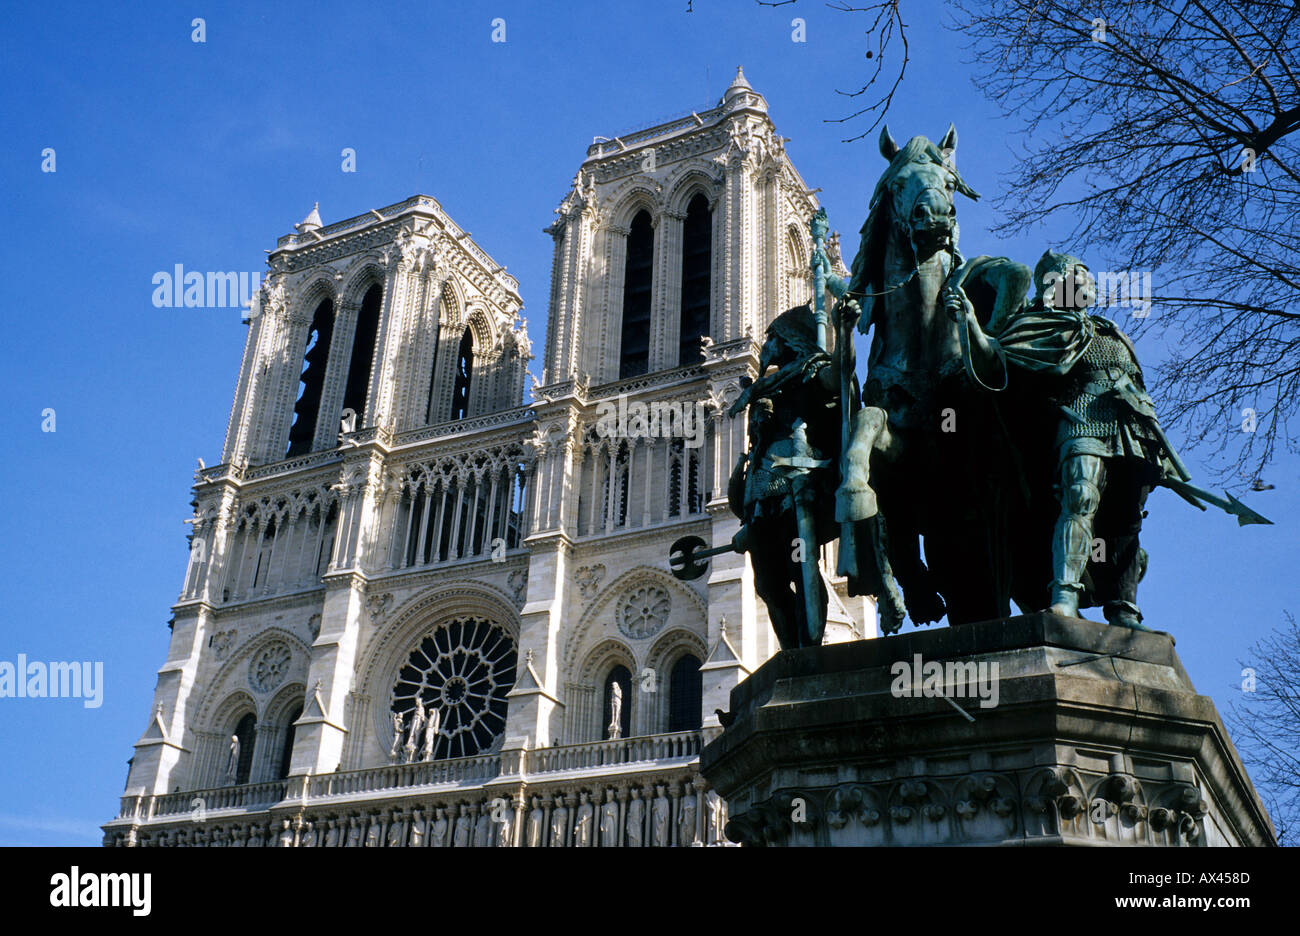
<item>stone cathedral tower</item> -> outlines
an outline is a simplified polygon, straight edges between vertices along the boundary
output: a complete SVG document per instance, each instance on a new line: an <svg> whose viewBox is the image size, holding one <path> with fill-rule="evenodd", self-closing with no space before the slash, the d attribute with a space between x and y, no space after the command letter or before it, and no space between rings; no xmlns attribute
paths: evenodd
<svg viewBox="0 0 1300 936"><path fill-rule="evenodd" d="M810 297L807 222L818 205L787 156L762 98L739 72L715 109L615 138L596 137L548 229L554 251L543 378L522 406L530 350L517 283L426 195L324 227L316 209L270 252L268 277L255 301L221 464L196 473L190 559L147 729L137 743L119 817L104 826L108 844L370 845L571 847L724 844L725 805L697 774L698 753L734 685L778 649L743 555L720 555L703 578L683 583L668 573L669 545L686 534L726 544L739 527L726 506L726 480L745 443L743 420L725 416L745 376L755 376L762 333L775 314ZM875 635L874 608L833 588L829 639Z"/></svg>

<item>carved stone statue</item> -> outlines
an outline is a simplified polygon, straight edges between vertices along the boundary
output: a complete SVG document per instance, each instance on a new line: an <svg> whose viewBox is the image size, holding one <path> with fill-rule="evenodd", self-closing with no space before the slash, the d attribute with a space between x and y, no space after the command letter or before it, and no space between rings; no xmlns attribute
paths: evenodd
<svg viewBox="0 0 1300 936"><path fill-rule="evenodd" d="M669 843L670 802L664 794L664 786L656 785L656 795L652 805L651 821L652 829L652 845L656 847L667 847Z"/></svg>
<svg viewBox="0 0 1300 936"><path fill-rule="evenodd" d="M360 847L362 843L362 831L360 818L354 815L349 818L348 839L347 837L346 847Z"/></svg>
<svg viewBox="0 0 1300 936"><path fill-rule="evenodd" d="M443 807L437 807L431 830L431 847L446 847L450 826L450 822Z"/></svg>
<svg viewBox="0 0 1300 936"><path fill-rule="evenodd" d="M393 809L392 818L388 828L386 839L386 845L391 848L402 847L405 843L405 821L402 814L399 810Z"/></svg>
<svg viewBox="0 0 1300 936"><path fill-rule="evenodd" d="M232 735L230 741L228 758L226 768L226 780L228 784L235 784L237 781L240 756L241 743L238 735Z"/></svg>
<svg viewBox="0 0 1300 936"><path fill-rule="evenodd" d="M405 758L405 763L411 763L414 759L419 743L420 734L426 721L424 706L421 698L417 695L415 699L415 707L411 714L411 718L406 742L404 746Z"/></svg>
<svg viewBox="0 0 1300 936"><path fill-rule="evenodd" d="M515 811L507 805L498 816L494 817L493 827L494 837L494 846L499 847L510 847L513 839Z"/></svg>
<svg viewBox="0 0 1300 936"><path fill-rule="evenodd" d="M679 845L686 846L697 844L698 840L697 829L697 798L693 784L687 783L679 806L678 827L679 825L678 839Z"/></svg>
<svg viewBox="0 0 1300 936"><path fill-rule="evenodd" d="M278 847L294 847L294 831L292 827L291 819L285 818L282 822L278 840Z"/></svg>
<svg viewBox="0 0 1300 936"><path fill-rule="evenodd" d="M606 790L606 800L601 809L600 834L601 840L599 844L603 847L612 847L617 845L618 831L619 806L615 797L615 790L611 788Z"/></svg>
<svg viewBox="0 0 1300 936"><path fill-rule="evenodd" d="M376 814L370 817L368 830L366 836L365 843L365 847L372 847L376 848L382 846L381 832L383 821L381 814Z"/></svg>
<svg viewBox="0 0 1300 936"><path fill-rule="evenodd" d="M324 846L329 848L338 847L339 843L340 831L339 826L335 819L332 818L327 821Z"/></svg>
<svg viewBox="0 0 1300 936"><path fill-rule="evenodd" d="M589 847L591 843L591 837L593 829L594 815L594 807L589 801L589 794L585 791L581 791L579 804L576 811L574 831L574 847Z"/></svg>
<svg viewBox="0 0 1300 936"><path fill-rule="evenodd" d="M399 712L392 712L391 717L392 725L394 733L394 738L389 753L389 758L392 763L398 763L400 759L403 740L404 714Z"/></svg>
<svg viewBox="0 0 1300 936"><path fill-rule="evenodd" d="M568 817L569 811L566 805L564 796L561 794L556 796L555 805L551 817L551 826L550 847L567 847Z"/></svg>
<svg viewBox="0 0 1300 936"><path fill-rule="evenodd" d="M640 791L637 787L631 790L631 799L627 807L626 826L626 844L630 847L642 847L644 838L644 827L645 813L644 802L640 797Z"/></svg>
<svg viewBox="0 0 1300 936"><path fill-rule="evenodd" d="M492 807L490 803L479 804L474 833L474 847L490 847L492 838Z"/></svg>
<svg viewBox="0 0 1300 936"><path fill-rule="evenodd" d="M469 804L461 804L459 815L456 820L453 836L453 847L470 847L473 822L469 813Z"/></svg>
<svg viewBox="0 0 1300 936"><path fill-rule="evenodd" d="M543 834L544 812L540 804L538 797L534 796L531 801L531 809L528 816L527 835L527 847L534 848L541 847Z"/></svg>
<svg viewBox="0 0 1300 936"><path fill-rule="evenodd" d="M248 847L253 847L258 848L265 847L266 833L264 826L260 823L254 823L251 829L248 839Z"/></svg>
<svg viewBox="0 0 1300 936"><path fill-rule="evenodd" d="M315 822L305 819L302 832L302 847L317 847L319 840L319 829Z"/></svg>
<svg viewBox="0 0 1300 936"><path fill-rule="evenodd" d="M708 845L720 845L726 843L725 828L727 817L727 810L726 803L715 790L710 789L706 797L706 802L708 810Z"/></svg>
<svg viewBox="0 0 1300 936"><path fill-rule="evenodd" d="M623 699L621 684L617 681L613 681L611 685L610 718L608 729L609 739L621 739L621 720Z"/></svg>
<svg viewBox="0 0 1300 936"><path fill-rule="evenodd" d="M409 837L409 846L415 848L422 847L424 843L425 829L425 821L421 810L418 806L412 809L412 814Z"/></svg>
<svg viewBox="0 0 1300 936"><path fill-rule="evenodd" d="M422 752L422 761L432 761L437 738L440 732L441 710L436 706L431 704L428 710L427 721Z"/></svg>

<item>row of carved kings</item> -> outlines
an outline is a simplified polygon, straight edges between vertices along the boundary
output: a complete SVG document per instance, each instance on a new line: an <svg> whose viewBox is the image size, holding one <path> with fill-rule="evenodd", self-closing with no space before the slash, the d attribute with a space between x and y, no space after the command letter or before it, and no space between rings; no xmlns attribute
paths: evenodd
<svg viewBox="0 0 1300 936"><path fill-rule="evenodd" d="M393 808L298 815L272 820L209 822L198 807L187 823L156 829L109 830L104 839L105 847L674 847L727 846L727 806L722 798L699 779L682 784L667 781L638 786L607 787L601 800L600 790L534 795L526 801L524 795Z"/></svg>
<svg viewBox="0 0 1300 936"><path fill-rule="evenodd" d="M1022 790L1016 774L976 773L954 781L908 780L876 784L845 783L829 789L785 789L728 820L726 835L734 841L751 846L818 843L831 844L842 838L858 844L936 844L948 841L1000 841L1021 837L1059 836L1125 842L1144 841L1159 845L1195 845L1202 836L1202 822L1209 808L1196 787L1184 782L1145 783L1125 773L1085 778L1071 768L1053 767L1032 774Z"/></svg>

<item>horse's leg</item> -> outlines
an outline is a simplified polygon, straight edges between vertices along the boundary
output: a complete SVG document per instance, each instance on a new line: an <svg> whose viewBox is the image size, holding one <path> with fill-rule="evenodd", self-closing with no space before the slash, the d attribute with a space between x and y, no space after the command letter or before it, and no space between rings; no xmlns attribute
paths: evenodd
<svg viewBox="0 0 1300 936"><path fill-rule="evenodd" d="M987 528L988 519L977 514L973 516L955 515L949 522L932 525L924 534L925 555L930 569L937 581L942 583L949 621L952 625L1004 617L1009 614L1002 575L1005 571L992 561L992 550L998 547L991 540L993 531Z"/></svg>
<svg viewBox="0 0 1300 936"><path fill-rule="evenodd" d="M874 452L891 453L894 446L886 412L879 407L865 406L854 415L849 447L843 461L843 476L836 493L836 522L850 522L864 520L876 514L878 510L876 493L870 486L871 457Z"/></svg>
<svg viewBox="0 0 1300 936"><path fill-rule="evenodd" d="M893 571L890 555L889 540L884 515L878 514L856 524L855 533L859 538L859 549L869 549L872 553L876 577L874 589L882 634L889 635L900 631L905 615L905 600Z"/></svg>
<svg viewBox="0 0 1300 936"><path fill-rule="evenodd" d="M905 442L909 437L903 434L894 434L890 441L889 458L881 462L876 471L876 483L879 489L879 505L892 570L904 597L906 609L915 625L939 621L945 613L945 605L936 588L934 578L920 557L921 522L918 507L930 494L923 476L918 480L915 462L922 450L914 445L915 439Z"/></svg>

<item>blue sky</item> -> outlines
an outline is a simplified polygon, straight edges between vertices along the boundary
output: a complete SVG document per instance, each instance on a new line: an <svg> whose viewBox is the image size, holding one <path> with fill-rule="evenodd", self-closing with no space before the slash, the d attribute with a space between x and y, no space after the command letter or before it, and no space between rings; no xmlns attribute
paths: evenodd
<svg viewBox="0 0 1300 936"><path fill-rule="evenodd" d="M236 309L155 309L151 276L173 269L261 271L266 251L319 201L325 224L423 192L431 195L519 280L536 352L544 340L551 248L545 228L594 135L610 136L714 104L739 65L766 99L793 161L851 244L883 162L872 139L845 145L845 128L825 122L851 109L832 89L854 87L866 72L864 21L810 2L772 9L742 0L644 2L222 4L204 0L196 4L43 4L9 9L0 60L4 137L0 158L10 300L5 305L1 485L9 496L0 517L0 557L10 576L10 595L0 612L0 659L89 660L105 664L104 705L92 710L73 700L0 700L5 767L0 774L0 844L97 844L99 824L114 815L133 744L143 730L185 564L189 491L196 457L218 462L246 331ZM1294 569L1300 464L1284 458L1264 476L1278 488L1250 499L1278 525L1240 529L1224 514L1195 512L1166 491L1153 494L1144 539L1153 561L1140 597L1149 623L1177 634L1179 654L1198 688L1222 707L1233 698L1250 644L1280 621L1283 607L1300 610ZM1032 264L1053 236L1039 229L1002 242L987 234L1016 129L973 89L959 38L935 25L946 15L939 0L915 0L910 70L888 118L895 137L940 136L951 119L959 126L958 164L985 201L959 204L964 254L1003 253ZM356 149L357 173L340 171L342 148ZM806 19L807 43L790 41L794 16ZM190 41L194 16L206 20L206 43ZM490 42L495 17L506 19L506 43ZM55 149L57 172L40 172L45 147ZM1148 364L1160 359L1159 345L1138 344ZM56 412L56 432L40 431L46 408ZM1197 452L1187 462L1204 479Z"/></svg>

